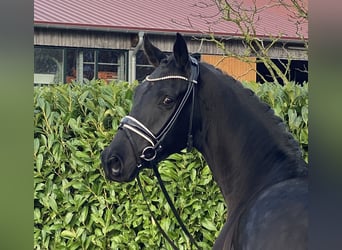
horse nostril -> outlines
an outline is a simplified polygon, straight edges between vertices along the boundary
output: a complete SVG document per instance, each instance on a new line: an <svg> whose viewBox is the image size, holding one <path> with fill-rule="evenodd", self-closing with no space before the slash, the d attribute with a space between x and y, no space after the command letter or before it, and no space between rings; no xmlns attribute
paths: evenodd
<svg viewBox="0 0 342 250"><path fill-rule="evenodd" d="M120 157L114 156L113 156L109 158L109 166L111 173L114 176L116 176L120 175L121 166L121 162L119 158Z"/></svg>
<svg viewBox="0 0 342 250"><path fill-rule="evenodd" d="M115 156L113 156L108 160L112 163L115 164L119 162L119 158Z"/></svg>

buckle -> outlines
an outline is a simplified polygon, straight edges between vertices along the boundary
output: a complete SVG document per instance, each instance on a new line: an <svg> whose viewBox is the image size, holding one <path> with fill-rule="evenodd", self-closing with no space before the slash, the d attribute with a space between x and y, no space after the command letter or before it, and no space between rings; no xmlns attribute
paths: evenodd
<svg viewBox="0 0 342 250"><path fill-rule="evenodd" d="M151 161L155 159L157 154L157 152L155 148L151 146L148 146L143 149L142 153L143 154L139 157L146 161Z"/></svg>

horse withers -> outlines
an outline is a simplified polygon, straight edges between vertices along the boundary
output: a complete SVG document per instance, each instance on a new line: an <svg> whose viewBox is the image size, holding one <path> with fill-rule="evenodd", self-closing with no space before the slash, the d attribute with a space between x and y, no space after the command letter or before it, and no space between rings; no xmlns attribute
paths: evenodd
<svg viewBox="0 0 342 250"><path fill-rule="evenodd" d="M196 60L189 55L185 39L177 33L172 55L167 56L144 38L144 51L155 70L136 88L132 108L129 114L122 119L119 130L110 144L102 153L101 158L106 177L111 180L121 182L128 182L133 180L141 169L157 163L172 154L192 145L203 154L222 193L226 203L229 204L228 217L212 249L291 250L307 249L308 212L308 170L298 143L286 129L284 123L267 104L260 101L251 90L244 88L241 83L210 65Z"/></svg>

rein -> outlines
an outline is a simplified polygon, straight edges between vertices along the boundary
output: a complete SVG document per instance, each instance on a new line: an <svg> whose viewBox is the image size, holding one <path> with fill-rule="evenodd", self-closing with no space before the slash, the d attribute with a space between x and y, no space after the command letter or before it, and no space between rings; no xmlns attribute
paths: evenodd
<svg viewBox="0 0 342 250"><path fill-rule="evenodd" d="M153 132L152 132L142 123L133 117L131 116L125 116L121 121L119 128L120 129L124 130L136 155L137 159L137 168L140 170L144 165L143 161L150 162L150 166L152 168L164 195L171 209L183 231L188 237L191 243L197 247L197 249L201 249L196 242L184 224L177 211L165 187L158 170L157 165L154 160L162 149L162 142L175 123L191 93L192 95L190 116L189 119L189 125L187 137L187 149L189 153L193 146L192 126L194 110L195 94L195 87L199 74L199 65L197 60L190 56L191 69L191 73L189 78L177 75L172 75L156 78L151 78L148 75L144 81L149 81L149 82L173 79L180 79L188 82L188 88L175 112L173 114L169 119L167 123L156 136ZM178 249L176 246L168 236L157 221L148 204L145 193L144 193L138 173L137 177L137 181L142 194L149 211L158 228L162 234L174 249ZM137 148L131 136L131 131L144 139L150 144L142 150L141 155L137 154Z"/></svg>

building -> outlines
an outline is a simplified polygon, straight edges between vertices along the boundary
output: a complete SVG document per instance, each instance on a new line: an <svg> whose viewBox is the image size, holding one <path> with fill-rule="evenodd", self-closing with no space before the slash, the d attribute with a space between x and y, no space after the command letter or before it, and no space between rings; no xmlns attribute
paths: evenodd
<svg viewBox="0 0 342 250"><path fill-rule="evenodd" d="M90 80L94 78L109 80L118 79L131 82L136 79L142 80L152 69L141 51L142 35L148 34L152 42L164 52L171 52L176 32L183 33L188 43L189 51L196 54L203 61L213 64L228 73L241 80L257 81L256 69L263 71L263 65L251 62L246 62L230 57L223 57L222 49L218 48L215 43L203 40L202 38L209 38L208 33L212 33L215 37L224 41L225 47L242 54L245 53L242 36L235 26L219 19L219 11L213 0L171 0L167 1L147 0L143 1L135 0L122 1L116 0L81 1L73 0L34 0L34 84L43 84ZM271 36L281 36L281 38L268 52L274 60L280 62L286 62L290 56L292 60L291 65L292 77L298 82L307 81L307 72L302 73L307 67L308 61L304 41L308 39L308 29L306 24L296 26L290 21L291 13L273 3L281 0L258 0L257 3L264 9L256 20L256 35L266 43L272 43ZM253 6L253 0L243 0L244 6ZM300 28L301 37L298 36L297 28ZM283 0L280 2L291 2L288 0ZM252 60L254 55L248 55ZM307 4L307 0L301 1Z"/></svg>

